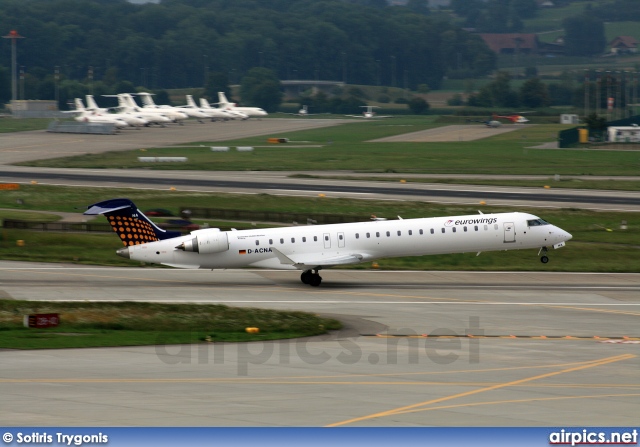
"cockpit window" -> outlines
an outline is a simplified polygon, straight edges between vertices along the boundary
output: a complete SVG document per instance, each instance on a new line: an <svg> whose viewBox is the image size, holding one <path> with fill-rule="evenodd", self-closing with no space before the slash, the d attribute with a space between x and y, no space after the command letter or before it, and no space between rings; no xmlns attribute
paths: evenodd
<svg viewBox="0 0 640 447"><path fill-rule="evenodd" d="M534 219L532 220L528 220L527 223L529 227L536 226L550 225L549 224L549 223L542 219Z"/></svg>

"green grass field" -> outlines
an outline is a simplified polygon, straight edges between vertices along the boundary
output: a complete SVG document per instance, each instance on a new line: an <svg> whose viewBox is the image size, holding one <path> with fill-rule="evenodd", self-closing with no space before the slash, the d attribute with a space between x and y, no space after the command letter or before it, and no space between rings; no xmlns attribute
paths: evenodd
<svg viewBox="0 0 640 447"><path fill-rule="evenodd" d="M446 270L510 270L628 272L640 271L640 213L600 212L571 209L526 209L521 210L533 213L570 232L573 236L567 247L550 254L551 262L545 266L539 262L536 250L486 253L476 257L475 253L378 260L379 268L386 269ZM181 206L304 213L312 218L315 214L330 213L357 216L375 215L392 219L399 215L404 218L475 214L480 210L485 213L514 210L506 207L434 204L418 202L374 201L316 197L312 198L271 196L266 194L246 195L199 193L195 192L103 189L97 188L89 190L61 187L29 185L18 191L8 191L0 197L0 208L16 207L15 196L21 194L24 200L21 210L36 209L52 211L80 211L93 202L115 197L129 197L143 209L163 207L177 214ZM0 259L6 260L149 267L116 256L115 252L122 244L114 233L59 233L22 230L2 230L0 241ZM628 225L626 230L619 229L623 220ZM372 268L368 262L355 268ZM17 246L16 240L24 240L24 246ZM107 221L102 216L95 221ZM13 215L20 214L17 208Z"/></svg>
<svg viewBox="0 0 640 447"><path fill-rule="evenodd" d="M338 321L303 312L291 312L251 308L237 308L220 305L168 304L129 302L43 302L0 299L0 348L14 349L70 348L188 343L230 341L249 341L283 339L322 334L329 330L338 329L342 326ZM60 326L48 329L30 329L23 327L23 316L38 313L59 313ZM246 327L258 327L259 333L255 334L247 333Z"/></svg>
<svg viewBox="0 0 640 447"><path fill-rule="evenodd" d="M323 147L293 147L287 144L266 146L264 136L224 142L193 142L204 147L147 148L143 151L114 152L94 155L29 162L23 165L74 168L125 168L217 170L296 170L300 171L319 170L351 170L360 172L443 173L579 175L637 175L640 167L640 153L635 151L535 149L529 147L556 140L558 131L568 127L556 124L525 125L514 131L479 140L436 143L376 143L369 140L436 127L431 116L399 118L349 124L327 128L296 132L286 135L293 142L302 141ZM188 156L187 163L144 164L137 161L139 155L150 156ZM254 152L210 152L208 145L255 146ZM469 126L468 132L473 132L474 126ZM535 123L535 116L530 118Z"/></svg>

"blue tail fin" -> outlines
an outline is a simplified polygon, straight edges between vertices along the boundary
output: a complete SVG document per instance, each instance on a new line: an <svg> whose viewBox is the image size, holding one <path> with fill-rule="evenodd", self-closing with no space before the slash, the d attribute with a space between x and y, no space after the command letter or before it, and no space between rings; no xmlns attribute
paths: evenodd
<svg viewBox="0 0 640 447"><path fill-rule="evenodd" d="M84 215L95 215L104 214L107 218L112 228L118 235L125 246L138 245L150 242L182 236L179 231L169 231L159 228L142 213L130 199L121 198L108 200L90 205Z"/></svg>

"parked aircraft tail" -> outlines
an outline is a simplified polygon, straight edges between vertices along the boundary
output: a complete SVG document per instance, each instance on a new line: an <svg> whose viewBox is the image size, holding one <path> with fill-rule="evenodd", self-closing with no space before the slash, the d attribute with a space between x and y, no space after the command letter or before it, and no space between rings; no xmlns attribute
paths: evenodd
<svg viewBox="0 0 640 447"><path fill-rule="evenodd" d="M142 93L138 93L138 94L142 99L143 106L157 107L152 97L152 93L143 92Z"/></svg>
<svg viewBox="0 0 640 447"><path fill-rule="evenodd" d="M99 108L93 96L94 95L86 95L86 99L87 107L88 109L97 111L100 109Z"/></svg>
<svg viewBox="0 0 640 447"><path fill-rule="evenodd" d="M125 246L138 245L150 242L182 236L179 231L170 231L161 229L146 217L136 206L133 202L128 199L121 198L108 200L90 205L84 215L98 215L102 214L106 216L112 228L118 235Z"/></svg>
<svg viewBox="0 0 640 447"><path fill-rule="evenodd" d="M224 92L218 92L218 97L220 106L223 107L226 105L235 105L234 103L230 103L227 98Z"/></svg>
<svg viewBox="0 0 640 447"><path fill-rule="evenodd" d="M81 111L81 112L86 110L83 103L81 98L77 98L77 96L74 100L75 107L76 111Z"/></svg>
<svg viewBox="0 0 640 447"><path fill-rule="evenodd" d="M196 104L192 95L186 95L187 103L188 106L194 108L198 108L198 106Z"/></svg>

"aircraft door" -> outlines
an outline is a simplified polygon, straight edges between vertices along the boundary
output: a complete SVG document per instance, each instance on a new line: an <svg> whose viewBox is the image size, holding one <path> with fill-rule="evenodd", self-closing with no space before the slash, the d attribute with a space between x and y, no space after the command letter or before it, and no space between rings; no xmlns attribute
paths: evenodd
<svg viewBox="0 0 640 447"><path fill-rule="evenodd" d="M324 244L324 248L326 249L330 249L331 247L331 243L330 234L328 233L324 233L323 236Z"/></svg>
<svg viewBox="0 0 640 447"><path fill-rule="evenodd" d="M344 248L345 246L345 237L343 232L340 232L336 235L338 235L338 247L340 248Z"/></svg>
<svg viewBox="0 0 640 447"><path fill-rule="evenodd" d="M515 235L515 227L513 222L505 222L504 225L504 243L511 243L516 242Z"/></svg>

